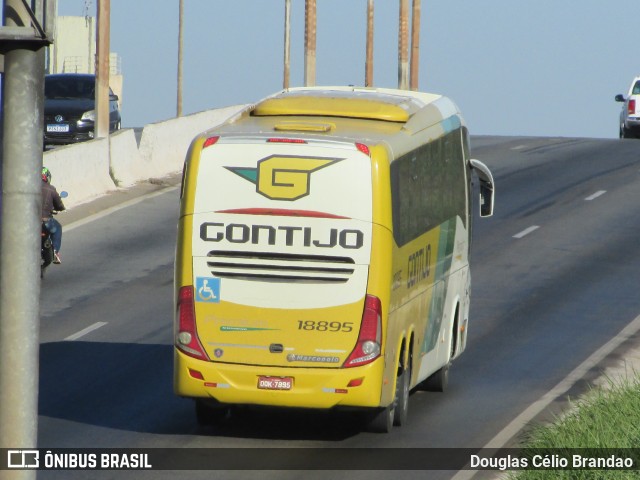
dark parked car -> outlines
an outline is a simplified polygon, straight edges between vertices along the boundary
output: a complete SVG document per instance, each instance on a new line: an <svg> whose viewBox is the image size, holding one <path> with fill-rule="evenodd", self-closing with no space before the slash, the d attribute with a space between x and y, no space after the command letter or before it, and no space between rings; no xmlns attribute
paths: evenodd
<svg viewBox="0 0 640 480"><path fill-rule="evenodd" d="M95 75L89 74L54 74L45 76L44 127L44 145L66 144L89 140L94 137L95 109ZM109 117L110 131L118 130L121 125L121 120L117 97L109 88Z"/></svg>

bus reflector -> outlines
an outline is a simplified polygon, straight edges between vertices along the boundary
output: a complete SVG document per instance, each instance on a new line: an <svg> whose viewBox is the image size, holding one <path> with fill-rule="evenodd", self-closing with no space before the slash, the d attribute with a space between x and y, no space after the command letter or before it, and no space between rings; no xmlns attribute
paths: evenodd
<svg viewBox="0 0 640 480"><path fill-rule="evenodd" d="M230 384L224 383L209 382L205 382L204 385L205 387L214 388L230 388Z"/></svg>
<svg viewBox="0 0 640 480"><path fill-rule="evenodd" d="M361 386L364 380L364 376L359 378L352 379L348 384L347 387L356 387Z"/></svg>
<svg viewBox="0 0 640 480"><path fill-rule="evenodd" d="M202 148L204 149L215 144L219 139L221 137L217 136L213 136L208 138L207 138L204 143Z"/></svg>
<svg viewBox="0 0 640 480"><path fill-rule="evenodd" d="M177 309L178 319L178 330L175 341L176 347L186 354L194 358L202 360L210 361L200 342L197 333L195 321L195 304L194 299L193 286L185 286L180 288L179 292Z"/></svg>
<svg viewBox="0 0 640 480"><path fill-rule="evenodd" d="M381 303L379 298L371 295L366 295L365 303L359 335L354 349L349 356L343 367L347 368L365 365L373 361L380 356L381 348Z"/></svg>

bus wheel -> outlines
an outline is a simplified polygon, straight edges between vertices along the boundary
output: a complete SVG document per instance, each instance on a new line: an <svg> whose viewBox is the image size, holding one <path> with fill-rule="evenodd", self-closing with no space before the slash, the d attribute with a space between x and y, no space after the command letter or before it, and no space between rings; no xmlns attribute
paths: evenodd
<svg viewBox="0 0 640 480"><path fill-rule="evenodd" d="M408 412L408 405L409 401L411 372L410 366L409 365L397 379L396 394L396 405L394 413L394 419L393 424L397 426L401 426L406 424Z"/></svg>
<svg viewBox="0 0 640 480"><path fill-rule="evenodd" d="M392 404L380 410L376 410L368 419L367 430L374 433L389 433L392 429L394 423L395 411L395 400Z"/></svg>
<svg viewBox="0 0 640 480"><path fill-rule="evenodd" d="M408 366L398 377L396 381L396 388L394 400L390 405L381 410L377 410L369 420L368 425L368 430L372 432L381 433L389 433L392 429L394 425L399 426L406 424L410 389L411 370Z"/></svg>
<svg viewBox="0 0 640 480"><path fill-rule="evenodd" d="M197 423L201 426L209 426L217 423L226 418L229 412L229 408L221 406L212 406L205 401L200 399L195 399L195 408Z"/></svg>
<svg viewBox="0 0 640 480"><path fill-rule="evenodd" d="M426 391L441 392L445 391L448 384L448 380L450 364L448 363L429 377L423 381L421 385L421 389Z"/></svg>

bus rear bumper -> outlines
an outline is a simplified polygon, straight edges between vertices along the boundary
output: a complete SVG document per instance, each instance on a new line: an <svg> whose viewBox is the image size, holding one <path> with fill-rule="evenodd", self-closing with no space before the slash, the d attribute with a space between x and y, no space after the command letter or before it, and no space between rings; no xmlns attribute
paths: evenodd
<svg viewBox="0 0 640 480"><path fill-rule="evenodd" d="M366 366L350 368L305 368L267 367L206 362L189 357L175 349L174 354L174 392L180 396L194 398L211 399L222 404L255 405L327 409L335 407L376 407L380 406L384 362L382 357ZM260 379L285 379L284 388L290 380L291 385L289 389L258 388Z"/></svg>

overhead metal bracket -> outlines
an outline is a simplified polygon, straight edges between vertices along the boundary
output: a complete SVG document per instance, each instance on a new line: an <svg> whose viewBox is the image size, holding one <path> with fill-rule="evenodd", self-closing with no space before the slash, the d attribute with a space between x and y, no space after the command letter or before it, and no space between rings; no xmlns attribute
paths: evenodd
<svg viewBox="0 0 640 480"><path fill-rule="evenodd" d="M4 23L0 28L0 48L2 51L6 50L6 43L21 42L49 45L54 42L54 31L56 8L56 0L32 0L30 5L26 0L4 0Z"/></svg>

